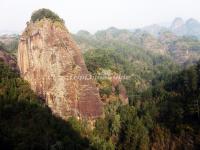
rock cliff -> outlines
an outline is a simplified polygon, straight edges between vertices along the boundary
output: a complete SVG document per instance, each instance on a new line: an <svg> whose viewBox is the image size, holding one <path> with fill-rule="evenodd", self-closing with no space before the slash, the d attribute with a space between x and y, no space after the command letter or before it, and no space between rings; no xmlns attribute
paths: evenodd
<svg viewBox="0 0 200 150"><path fill-rule="evenodd" d="M75 43L63 23L55 21L48 19L43 19L32 23L28 23L26 28L20 38L18 50L18 64L20 71L22 77L30 83L31 87L40 97L44 99L46 103L51 109L53 113L59 116L64 119L66 119L70 116L74 116L80 118L89 118L93 119L101 116L102 112L102 108L103 104L100 100L99 92L93 79L89 78L90 74L87 69L83 58L80 50ZM81 77L86 79L80 79Z"/></svg>

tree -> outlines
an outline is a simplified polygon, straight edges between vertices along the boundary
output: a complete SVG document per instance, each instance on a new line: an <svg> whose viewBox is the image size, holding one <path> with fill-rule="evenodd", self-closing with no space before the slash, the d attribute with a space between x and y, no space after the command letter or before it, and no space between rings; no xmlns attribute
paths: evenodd
<svg viewBox="0 0 200 150"><path fill-rule="evenodd" d="M50 10L48 9L43 8L41 9L40 9L34 12L33 13L31 17L31 21L35 22L36 21L38 20L39 21L44 18L47 18L53 20L51 21L56 21L64 23L64 20L62 19L56 14Z"/></svg>
<svg viewBox="0 0 200 150"><path fill-rule="evenodd" d="M120 107L119 112L121 120L121 126L120 137L118 145L119 145L119 149L126 149L137 150L141 149L145 150L148 149L149 145L149 141L148 130L144 125L141 119L137 116L137 112L135 108L132 106L127 106L129 105Z"/></svg>

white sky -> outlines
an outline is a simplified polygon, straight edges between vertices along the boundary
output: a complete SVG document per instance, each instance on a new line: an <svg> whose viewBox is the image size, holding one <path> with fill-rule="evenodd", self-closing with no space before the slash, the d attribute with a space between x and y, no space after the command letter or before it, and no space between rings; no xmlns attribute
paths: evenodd
<svg viewBox="0 0 200 150"><path fill-rule="evenodd" d="M0 31L4 30L15 31L22 31L25 26L25 24L30 18L32 12L37 9L42 8L48 8L52 10L57 13L60 17L64 19L67 26L71 32L76 32L81 29L87 30L91 32L107 28L111 26L114 26L118 28L127 28L131 29L140 27L156 23L166 22L170 22L176 17L181 17L185 19L192 17L196 19L200 20L200 0L0 0Z"/></svg>

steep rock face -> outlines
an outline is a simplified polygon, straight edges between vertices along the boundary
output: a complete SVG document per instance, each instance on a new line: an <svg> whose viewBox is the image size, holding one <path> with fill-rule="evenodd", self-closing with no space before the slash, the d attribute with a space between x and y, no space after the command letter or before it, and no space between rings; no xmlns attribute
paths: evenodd
<svg viewBox="0 0 200 150"><path fill-rule="evenodd" d="M119 93L119 99L121 100L122 104L126 105L126 104L130 103L128 102L128 98L125 86L122 84L122 82L121 77L120 79L118 74L114 74L111 79L112 86L112 90L114 93L117 89L118 87Z"/></svg>
<svg viewBox="0 0 200 150"><path fill-rule="evenodd" d="M40 96L44 99L47 105L51 108L54 113L63 118L66 119L70 116L74 116L82 118L95 118L101 116L102 112L102 103L100 100L99 93L94 81L90 78L88 78L90 75L87 69L83 58L80 50L72 39L69 33L62 23L57 22L53 22L47 19L43 19L43 20L28 24L20 39L18 50L18 64L22 77L29 82L33 90ZM81 81L80 77L84 77L87 78Z"/></svg>

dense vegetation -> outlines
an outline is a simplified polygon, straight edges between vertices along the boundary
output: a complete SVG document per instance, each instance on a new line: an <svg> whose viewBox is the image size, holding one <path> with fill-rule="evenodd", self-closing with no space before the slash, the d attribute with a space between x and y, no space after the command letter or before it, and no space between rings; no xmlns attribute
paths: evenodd
<svg viewBox="0 0 200 150"><path fill-rule="evenodd" d="M65 21L62 19L56 14L50 10L48 9L42 8L44 9L40 9L34 12L31 17L31 21L33 21L34 22L38 20L39 21L44 18L47 18L52 20L53 21L63 22L62 23Z"/></svg>
<svg viewBox="0 0 200 150"><path fill-rule="evenodd" d="M131 35L127 38L121 35L130 34L128 31L116 31L113 27L108 33L102 32L98 32L93 39L90 34L85 32L82 36L76 37L80 43L86 43L88 50L84 53L85 61L89 71L94 75L105 74L117 74L130 76L127 80L123 80L122 83L126 88L129 100L129 104L123 105L120 99L119 94L117 89L113 92L111 79L97 79L101 97L104 102L105 99L105 116L96 120L93 131L86 120L79 121L74 118L70 118L67 122L53 115L49 108L30 90L29 84L20 78L18 74L9 69L5 64L0 63L0 149L18 149L22 150L31 149L48 149L52 150L73 149L124 150L138 150L159 149L166 150L170 149L177 150L186 150L199 149L200 145L200 130L199 126L200 120L200 62L181 71L181 67L172 61L178 57L171 58L168 54L155 53L160 47L160 43L155 41L151 36L144 34ZM168 39L161 41L169 46L170 54L177 50L177 54L181 53L179 49L185 52L188 50L196 55L199 53L199 40L192 38L181 37L172 41ZM34 13L32 17L32 22L45 18L49 18L55 21L62 21L57 15L46 9L41 9ZM1 44L1 49L6 50L5 45ZM191 59L196 61L197 57L193 56ZM155 43L149 47L149 43ZM158 44L158 49L154 49Z"/></svg>
<svg viewBox="0 0 200 150"><path fill-rule="evenodd" d="M200 83L200 62L182 71L178 71L177 66L161 57L155 57L152 69L148 71L151 73L146 76L142 76L143 72L145 75L145 69L138 68L142 73L138 75L144 79L151 80L151 83L146 90L140 92L135 88L133 83L137 81L137 78L131 78L124 82L127 88L129 99L129 106L122 106L113 103L108 104L105 119L98 120L96 129L103 139L112 139L113 143L117 149L147 149L151 148L160 149L166 149L170 148L175 149L198 149L200 142L200 130L199 126L200 118L200 107L199 103ZM88 68L92 71L93 75L95 71L98 72L99 68L111 69L116 71L116 69L112 67L117 66L117 72L128 73L126 70L128 70L132 73L138 73L136 69L131 70L133 67L132 62L125 58L131 58L131 53L123 52L128 55L122 55L122 52L116 50L108 51L101 50L90 51L85 53L85 58Z"/></svg>
<svg viewBox="0 0 200 150"><path fill-rule="evenodd" d="M91 50L85 53L84 54L88 70L92 72L94 75L102 70L110 70L119 74L128 76L129 78L128 80L124 80L123 83L127 90L130 104L133 104L135 100L142 96L143 92L150 88L152 85L163 80L172 74L179 70L178 66L173 63L169 58L158 54L153 54L146 52L142 49L137 47L128 47L121 45L120 49L101 49Z"/></svg>
<svg viewBox="0 0 200 150"><path fill-rule="evenodd" d="M0 149L79 149L100 149L104 150L125 149L141 150L150 149L197 149L200 145L199 113L200 113L199 101L200 79L200 63L189 68L183 71L178 71L178 67L171 62L168 58L158 55L152 55L147 53L144 55L135 55L138 50L132 50L124 49L124 51L109 49L111 50L96 49L85 53L85 59L89 70L94 74L106 70L111 70L112 72L131 75L134 74L141 78L140 80L149 81L149 85L144 89L139 91L134 83L138 81L138 78L130 78L122 83L127 87L129 99L129 105L122 105L116 95L115 101L109 101L105 107L105 117L97 120L92 131L85 121L78 121L74 118L71 118L66 122L52 115L48 107L43 104L30 89L29 85L19 77L20 76L8 68L9 67L0 62ZM141 69L136 66L135 60L143 62L149 61L147 66ZM108 97L112 94L106 90L112 85L107 84L103 86L104 90L99 89L103 94L107 93ZM106 84L99 79L98 84Z"/></svg>
<svg viewBox="0 0 200 150"><path fill-rule="evenodd" d="M159 115L156 120L163 126L167 128L171 131L171 134L175 134L179 140L179 144L182 144L182 149L197 149L200 145L200 130L199 125L200 121L199 114L199 101L200 79L200 61L197 64L176 74L173 75L165 81L165 84L153 87L152 92L152 96L153 96L151 100L156 103L159 110Z"/></svg>
<svg viewBox="0 0 200 150"><path fill-rule="evenodd" d="M87 139L81 137L80 133L71 126L77 124L76 128L78 128L78 122L72 118L71 121L67 122L53 116L51 112L36 96L32 91L27 83L20 78L18 74L9 69L6 65L1 62L0 65L0 149L12 150L13 149L25 150L30 149L36 150L38 149L42 150L51 149L51 150L58 149L64 149L68 148L73 149L85 149L89 147L89 144Z"/></svg>
<svg viewBox="0 0 200 150"><path fill-rule="evenodd" d="M127 106L121 107L118 103L109 105L106 109L106 118L98 120L96 124L96 128L93 132L85 126L84 123L78 122L76 119L72 118L67 122L53 116L51 112L36 96L30 89L28 84L20 78L16 73L12 71L4 63L0 63L0 134L0 149L18 149L22 150L31 149L76 149L114 149L114 145L112 143L112 139L118 141L118 138L128 138L127 140L133 136L138 140L134 143L125 141L118 144L121 148L126 145L127 148L138 144L141 148L146 139L148 132L142 125L142 118L138 118L136 109L131 106ZM136 129L127 128L126 126L127 122L134 123ZM119 132L126 132L126 134L122 133L122 137L118 137ZM140 137L145 138L141 141ZM129 112L129 115L124 115Z"/></svg>
<svg viewBox="0 0 200 150"><path fill-rule="evenodd" d="M85 122L78 121L74 118L72 118L67 122L53 116L50 110L36 96L30 89L29 85L23 80L16 73L9 69L9 67L2 63L0 63L0 132L0 149L18 149L22 150L31 149L114 149L115 147L113 140L122 148L125 147L129 148L133 146L133 144L142 147L147 145L142 145L148 138L148 132L143 122L143 115L140 117L137 116L138 110L132 106L122 106L117 101L111 104L106 107L106 115L105 119L101 119L96 122L96 127L92 132ZM134 135L138 142L132 143L132 141L127 143L127 141ZM134 123L135 129L126 126L127 122ZM123 138L127 138L127 140L123 140ZM130 114L127 117L126 113ZM147 126L150 126L149 122ZM126 131L126 134L122 133ZM140 137L145 139L140 139ZM121 134L121 136L117 135Z"/></svg>
<svg viewBox="0 0 200 150"><path fill-rule="evenodd" d="M124 80L123 83L125 85L129 99L129 106L122 106L112 103L106 106L110 108L105 118L96 122L102 126L96 128L103 139L111 140L116 149L198 149L200 141L199 127L198 126L199 120L198 116L199 108L197 85L199 81L197 79L200 75L196 66L189 68L184 71L180 70L188 66L199 60L199 40L192 37L176 37L173 33L167 32L160 34L157 40L148 34L137 31L133 33L126 30L119 30L115 28L111 28L106 30L98 32L93 35L83 31L79 32L75 37L79 44L84 50L85 61L89 70L95 75L106 70L110 70L119 74L131 76L128 80ZM105 96L109 99L114 96L110 91L111 81L97 80L100 88L100 93L103 100ZM166 54L156 53L162 46L167 47L168 51ZM108 133L113 129L119 131L114 134ZM125 115L121 114L123 107L126 107ZM127 119L125 124L123 121L125 116ZM187 58L187 52L191 54ZM192 89L196 89L195 92L191 92ZM115 100L120 99L115 97Z"/></svg>

